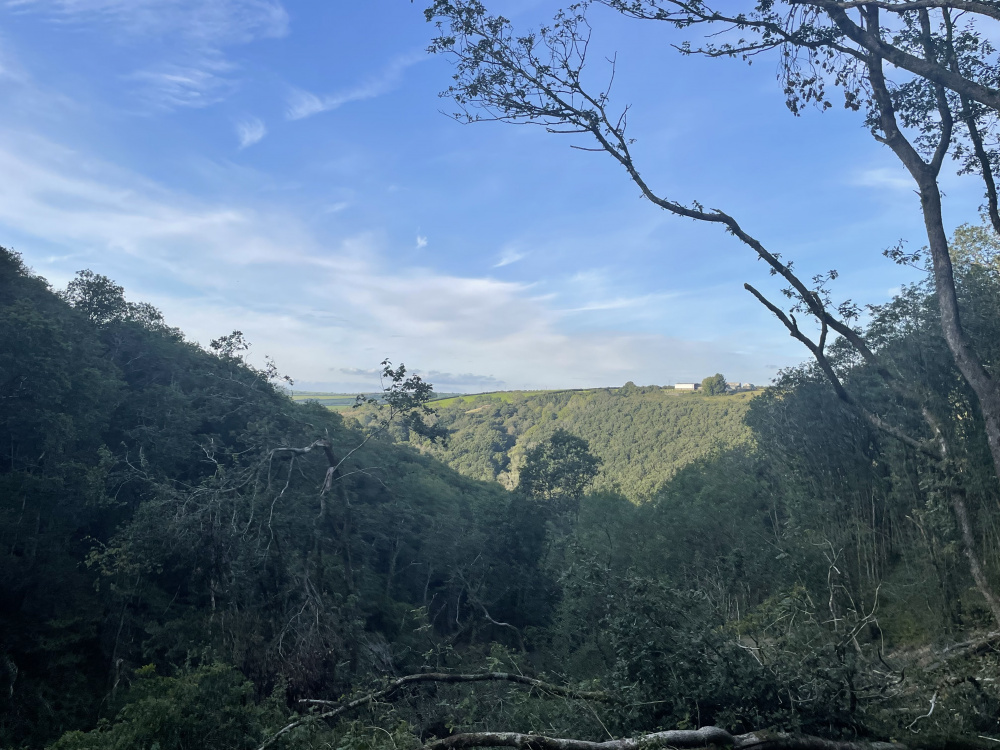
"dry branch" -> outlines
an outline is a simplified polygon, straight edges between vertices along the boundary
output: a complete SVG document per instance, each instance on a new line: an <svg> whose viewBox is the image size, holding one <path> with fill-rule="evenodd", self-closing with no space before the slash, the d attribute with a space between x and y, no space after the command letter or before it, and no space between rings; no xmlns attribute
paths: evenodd
<svg viewBox="0 0 1000 750"><path fill-rule="evenodd" d="M905 750L906 746L890 742L867 742L826 740L820 737L780 732L751 732L734 735L718 727L703 727L699 729L676 729L617 740L594 742L511 732L469 732L426 743L423 750L463 750L475 747L511 747L520 750L654 750L658 748L676 748L680 750L705 747L730 747L734 750L819 750Z"/></svg>
<svg viewBox="0 0 1000 750"><path fill-rule="evenodd" d="M517 674L501 672L459 674L447 673L423 673L408 675L398 679L382 690L371 693L357 700L378 700L389 697L404 688L414 684L430 682L445 683L461 683L495 681L504 681L528 686L553 695L564 697L610 703L618 702L612 695L599 691L580 691ZM329 705L343 705L340 701L305 700L300 702Z"/></svg>
<svg viewBox="0 0 1000 750"><path fill-rule="evenodd" d="M400 691L410 686L422 683L437 683L504 682L524 685L551 695L569 698L610 703L620 702L614 697L601 691L581 691L517 674L501 672L487 672L464 674L436 673L424 673L408 675L394 681L382 690L373 691L348 702L313 699L302 699L300 703L317 706L333 706L330 710L302 717L284 727L265 741L257 750L263 750L284 734L311 721L334 718L354 709L373 704L391 697Z"/></svg>
<svg viewBox="0 0 1000 750"><path fill-rule="evenodd" d="M657 748L676 748L680 750L709 747L729 747L740 750L905 750L905 745L883 742L836 741L813 736L771 732L753 732L734 736L721 728L708 726L697 730L671 730L649 734L638 737L599 742L504 732L478 732L453 735L424 745L424 750L463 750L467 748L508 747L520 750L653 750Z"/></svg>

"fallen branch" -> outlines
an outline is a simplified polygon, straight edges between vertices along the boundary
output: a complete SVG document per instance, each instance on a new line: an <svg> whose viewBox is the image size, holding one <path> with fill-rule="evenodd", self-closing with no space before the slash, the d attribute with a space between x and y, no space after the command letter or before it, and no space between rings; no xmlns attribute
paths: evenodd
<svg viewBox="0 0 1000 750"><path fill-rule="evenodd" d="M894 743L827 740L813 736L771 732L755 732L739 735L732 735L721 728L708 726L697 730L671 730L649 734L638 737L598 742L505 732L479 732L458 734L425 744L423 750L463 750L467 748L508 747L520 750L652 750L656 748L674 748L681 750L709 747L728 747L738 750L904 750L906 746Z"/></svg>
<svg viewBox="0 0 1000 750"><path fill-rule="evenodd" d="M930 704L928 712L915 718L907 727L908 730L918 733L919 730L914 730L913 728L916 723L921 720L930 717L933 713L935 709L938 695L937 691L935 691L930 700Z"/></svg>
<svg viewBox="0 0 1000 750"><path fill-rule="evenodd" d="M620 702L614 697L600 691L580 691L517 674L501 672L486 672L466 674L434 673L423 673L404 676L394 681L382 690L374 691L348 702L313 699L302 699L298 703L316 706L333 706L330 710L302 717L284 727L265 741L257 750L264 750L280 737L290 731L311 721L334 718L347 712L389 698L398 692L412 685L431 682L449 684L492 681L499 682L509 682L526 686L556 696L609 703Z"/></svg>

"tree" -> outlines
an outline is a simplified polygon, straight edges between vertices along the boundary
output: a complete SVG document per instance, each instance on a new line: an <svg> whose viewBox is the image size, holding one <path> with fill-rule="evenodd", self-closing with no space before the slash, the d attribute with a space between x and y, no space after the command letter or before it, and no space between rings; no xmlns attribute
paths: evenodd
<svg viewBox="0 0 1000 750"><path fill-rule="evenodd" d="M60 295L64 300L87 316L96 326L104 326L117 322L133 322L151 330L166 329L162 314L150 303L131 303L125 299L124 288L107 277L87 269L79 271L74 279L69 282L66 289Z"/></svg>
<svg viewBox="0 0 1000 750"><path fill-rule="evenodd" d="M701 384L701 388L703 392L710 396L721 395L725 393L727 389L725 377L721 373L717 373L713 376L710 376L703 379Z"/></svg>
<svg viewBox="0 0 1000 750"><path fill-rule="evenodd" d="M520 472L519 488L528 495L535 498L565 505L577 502L586 487L598 473L600 461L589 453L589 446L586 440L559 429L547 440L526 451L524 465Z"/></svg>
<svg viewBox="0 0 1000 750"><path fill-rule="evenodd" d="M994 138L1000 99L996 86L1000 68L990 35L1000 17L998 4L984 0L759 0L736 11L718 10L702 0L583 0L557 13L552 23L534 32L519 32L502 16L490 15L480 0L436 0L425 13L439 28L430 50L451 55L456 67L453 84L444 92L460 105L455 117L464 121L493 120L541 125L551 132L586 136L591 142L581 148L605 152L619 164L649 202L677 216L721 225L765 262L785 283L786 307L774 303L749 284L743 285L808 349L839 399L859 411L873 426L903 442L957 486L961 483L942 424L954 415L932 408L924 392L896 376L880 359L877 351L854 327L861 309L851 301L834 302L830 288L836 269L803 281L786 261L724 211L663 195L644 179L632 153L633 140L628 134L628 108L613 109L610 83L594 90L583 83L590 31L586 12L594 1L635 20L661 23L683 30L705 29L707 42L682 44L681 53L747 59L767 51L776 51L787 105L794 114L807 104L829 109L828 88L842 88L845 106L863 113L874 138L891 149L915 181L925 228L943 338L982 415L995 476L1000 476L1000 383L963 323L944 220L939 177L946 157L957 159L961 170L981 177L993 230L1000 233L996 178L1000 154L987 148ZM923 420L915 427L888 422L847 387L829 348L838 337L854 359L868 363L886 389ZM983 574L961 489L952 492L951 501L974 578L1000 625L1000 600ZM913 263L921 256L897 248L886 253L900 263ZM819 335L811 336L795 316L810 316Z"/></svg>

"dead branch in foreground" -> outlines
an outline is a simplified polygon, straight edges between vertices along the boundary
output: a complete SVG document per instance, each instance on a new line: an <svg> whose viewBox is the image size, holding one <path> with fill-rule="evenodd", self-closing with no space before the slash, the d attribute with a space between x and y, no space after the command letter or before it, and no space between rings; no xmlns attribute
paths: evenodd
<svg viewBox="0 0 1000 750"><path fill-rule="evenodd" d="M407 687L421 683L461 683L495 681L519 684L559 697L610 703L620 702L616 698L606 693L597 691L580 691L517 674L502 672L486 672L466 674L434 673L423 673L408 675L394 681L382 690L374 691L348 702L313 699L302 699L299 703L322 706L334 706L330 710L305 716L287 725L266 740L257 750L263 750L284 734L311 721L334 718L356 708L372 704L388 698Z"/></svg>
<svg viewBox="0 0 1000 750"><path fill-rule="evenodd" d="M638 737L598 742L505 732L479 732L458 734L424 744L424 750L464 750L468 748L507 747L519 750L653 750L657 748L674 748L684 750L713 746L747 750L907 750L905 745L886 742L837 741L806 735L799 735L766 731L733 735L721 728L709 726L696 730L672 730L649 734Z"/></svg>
<svg viewBox="0 0 1000 750"><path fill-rule="evenodd" d="M505 681L528 686L556 696L610 703L619 702L614 697L599 691L580 691L546 682L518 674L502 672L485 672L464 674L442 673L423 673L408 675L396 680L384 689L358 699L362 701L383 699L410 685L426 682L449 683L460 683L494 681ZM306 699L299 702L324 705L342 705L340 701Z"/></svg>

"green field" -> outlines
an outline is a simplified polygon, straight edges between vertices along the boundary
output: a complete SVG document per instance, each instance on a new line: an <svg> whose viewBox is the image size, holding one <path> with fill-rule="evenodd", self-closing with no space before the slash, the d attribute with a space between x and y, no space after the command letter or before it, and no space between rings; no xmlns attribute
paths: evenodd
<svg viewBox="0 0 1000 750"><path fill-rule="evenodd" d="M374 392L361 394L353 393L339 393L304 391L289 393L294 402L313 402L318 403L334 411L343 411L351 408L355 405L357 397L361 395L367 398L380 398L383 394ZM461 394L444 393L435 395L433 399L435 403L441 400L452 400Z"/></svg>
<svg viewBox="0 0 1000 750"><path fill-rule="evenodd" d="M447 407L459 403L470 403L479 399L487 398L506 403L511 403L520 398L537 395L583 391L587 389L565 389L548 391L543 390L527 391L506 391L488 392L475 394L449 395L433 400L434 407Z"/></svg>

